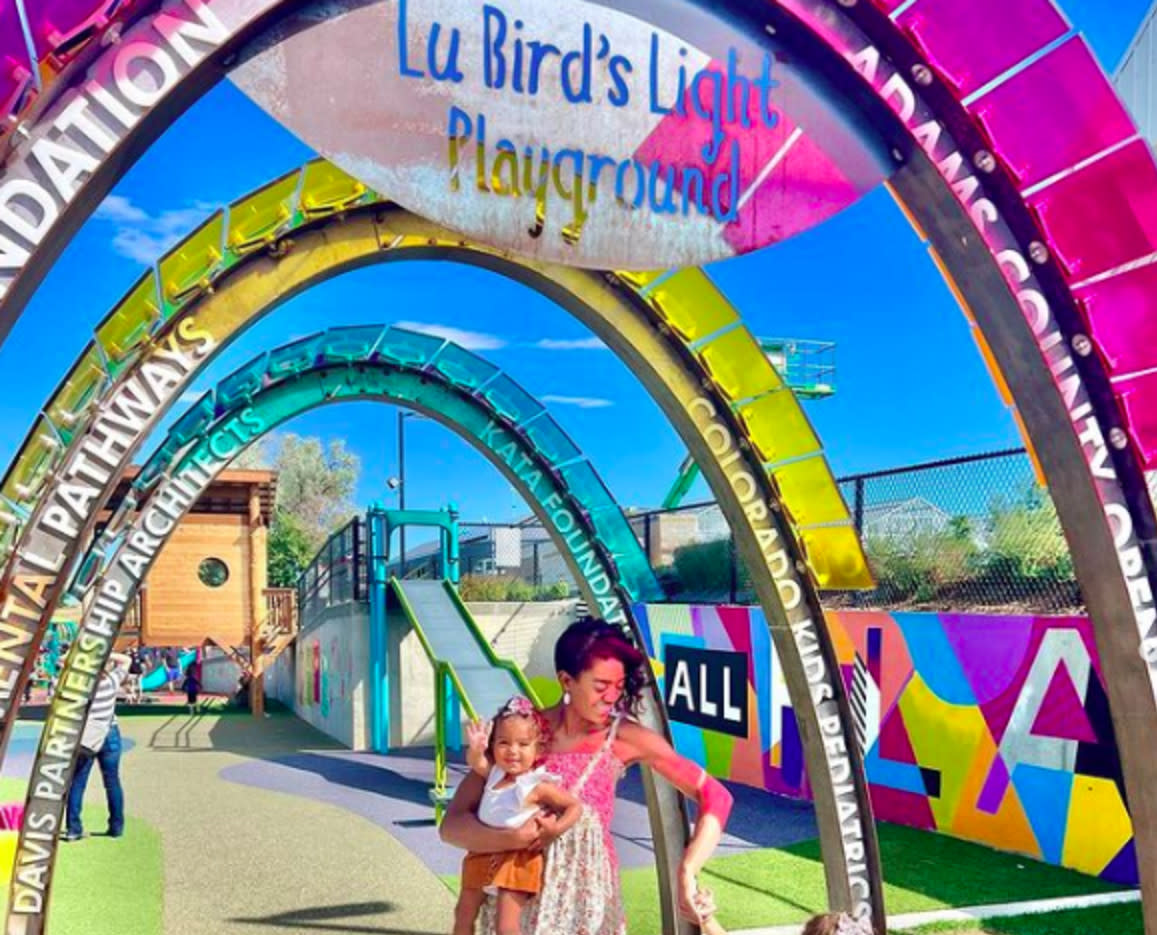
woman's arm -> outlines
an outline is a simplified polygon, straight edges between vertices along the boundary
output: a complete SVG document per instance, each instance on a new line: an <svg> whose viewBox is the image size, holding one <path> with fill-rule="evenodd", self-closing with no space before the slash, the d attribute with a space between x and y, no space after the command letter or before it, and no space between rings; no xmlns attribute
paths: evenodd
<svg viewBox="0 0 1157 935"><path fill-rule="evenodd" d="M699 810L694 832L685 850L681 864L680 903L685 912L696 912L690 902L697 888L695 878L718 845L730 813L733 800L726 788L697 764L679 755L664 738L652 730L633 723L625 723L617 735L630 750L629 762L638 761L650 767L686 795L696 800Z"/></svg>
<svg viewBox="0 0 1157 935"><path fill-rule="evenodd" d="M541 846L540 831L537 819L533 819L517 829L499 829L488 826L478 820L476 812L484 787L484 780L476 773L470 772L458 787L448 807L439 831L441 840L453 846L476 853L493 853L523 849L536 850Z"/></svg>

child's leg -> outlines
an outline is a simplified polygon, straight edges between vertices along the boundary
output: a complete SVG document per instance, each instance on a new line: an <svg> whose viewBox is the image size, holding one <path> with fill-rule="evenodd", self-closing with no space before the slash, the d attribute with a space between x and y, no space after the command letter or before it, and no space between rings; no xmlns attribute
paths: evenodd
<svg viewBox="0 0 1157 935"><path fill-rule="evenodd" d="M475 922L486 895L480 890L463 888L460 892L455 909L453 935L474 935Z"/></svg>
<svg viewBox="0 0 1157 935"><path fill-rule="evenodd" d="M496 923L497 935L520 935L522 912L530 898L530 894L511 890L500 889L497 896L496 909Z"/></svg>

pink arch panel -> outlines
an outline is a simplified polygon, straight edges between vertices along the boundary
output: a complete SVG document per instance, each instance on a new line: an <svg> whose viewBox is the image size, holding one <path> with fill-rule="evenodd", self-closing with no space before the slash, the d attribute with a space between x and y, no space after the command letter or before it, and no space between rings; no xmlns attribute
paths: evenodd
<svg viewBox="0 0 1157 935"><path fill-rule="evenodd" d="M1004 165L1039 224L1073 292L1094 347L1107 370L1128 431L1146 468L1157 466L1157 379L1147 372L1157 368L1157 273L1146 265L1157 258L1157 164L1109 80L1082 38L1069 34L1069 23L1050 0L874 0L876 6L891 16L976 121L991 144L991 152ZM1047 107L1049 101L1064 101L1064 107Z"/></svg>

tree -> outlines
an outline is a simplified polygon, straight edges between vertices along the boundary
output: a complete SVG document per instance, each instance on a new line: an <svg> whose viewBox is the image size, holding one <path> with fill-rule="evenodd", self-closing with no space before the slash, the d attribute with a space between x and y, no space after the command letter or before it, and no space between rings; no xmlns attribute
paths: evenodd
<svg viewBox="0 0 1157 935"><path fill-rule="evenodd" d="M321 439L288 433L270 442L256 444L233 463L238 467L260 467L278 472L276 504L269 537L269 579L272 587L290 586L331 534L347 522L357 512L352 498L360 475L360 459L346 449L344 440L334 440L324 447Z"/></svg>
<svg viewBox="0 0 1157 935"><path fill-rule="evenodd" d="M268 577L270 587L293 587L301 573L309 563L316 551L310 544L309 540L295 516L283 510L277 509L272 520L268 544Z"/></svg>

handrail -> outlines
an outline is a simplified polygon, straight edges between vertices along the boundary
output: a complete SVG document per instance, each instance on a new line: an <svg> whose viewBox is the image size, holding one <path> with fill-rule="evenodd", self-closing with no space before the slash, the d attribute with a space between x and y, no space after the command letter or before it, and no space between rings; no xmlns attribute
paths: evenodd
<svg viewBox="0 0 1157 935"><path fill-rule="evenodd" d="M452 602L460 612L469 630L492 665L509 672L524 694L536 707L540 707L542 703L520 667L510 659L498 656L493 646L482 632L473 616L462 600L458 591L449 581L444 581L443 586L450 596Z"/></svg>

